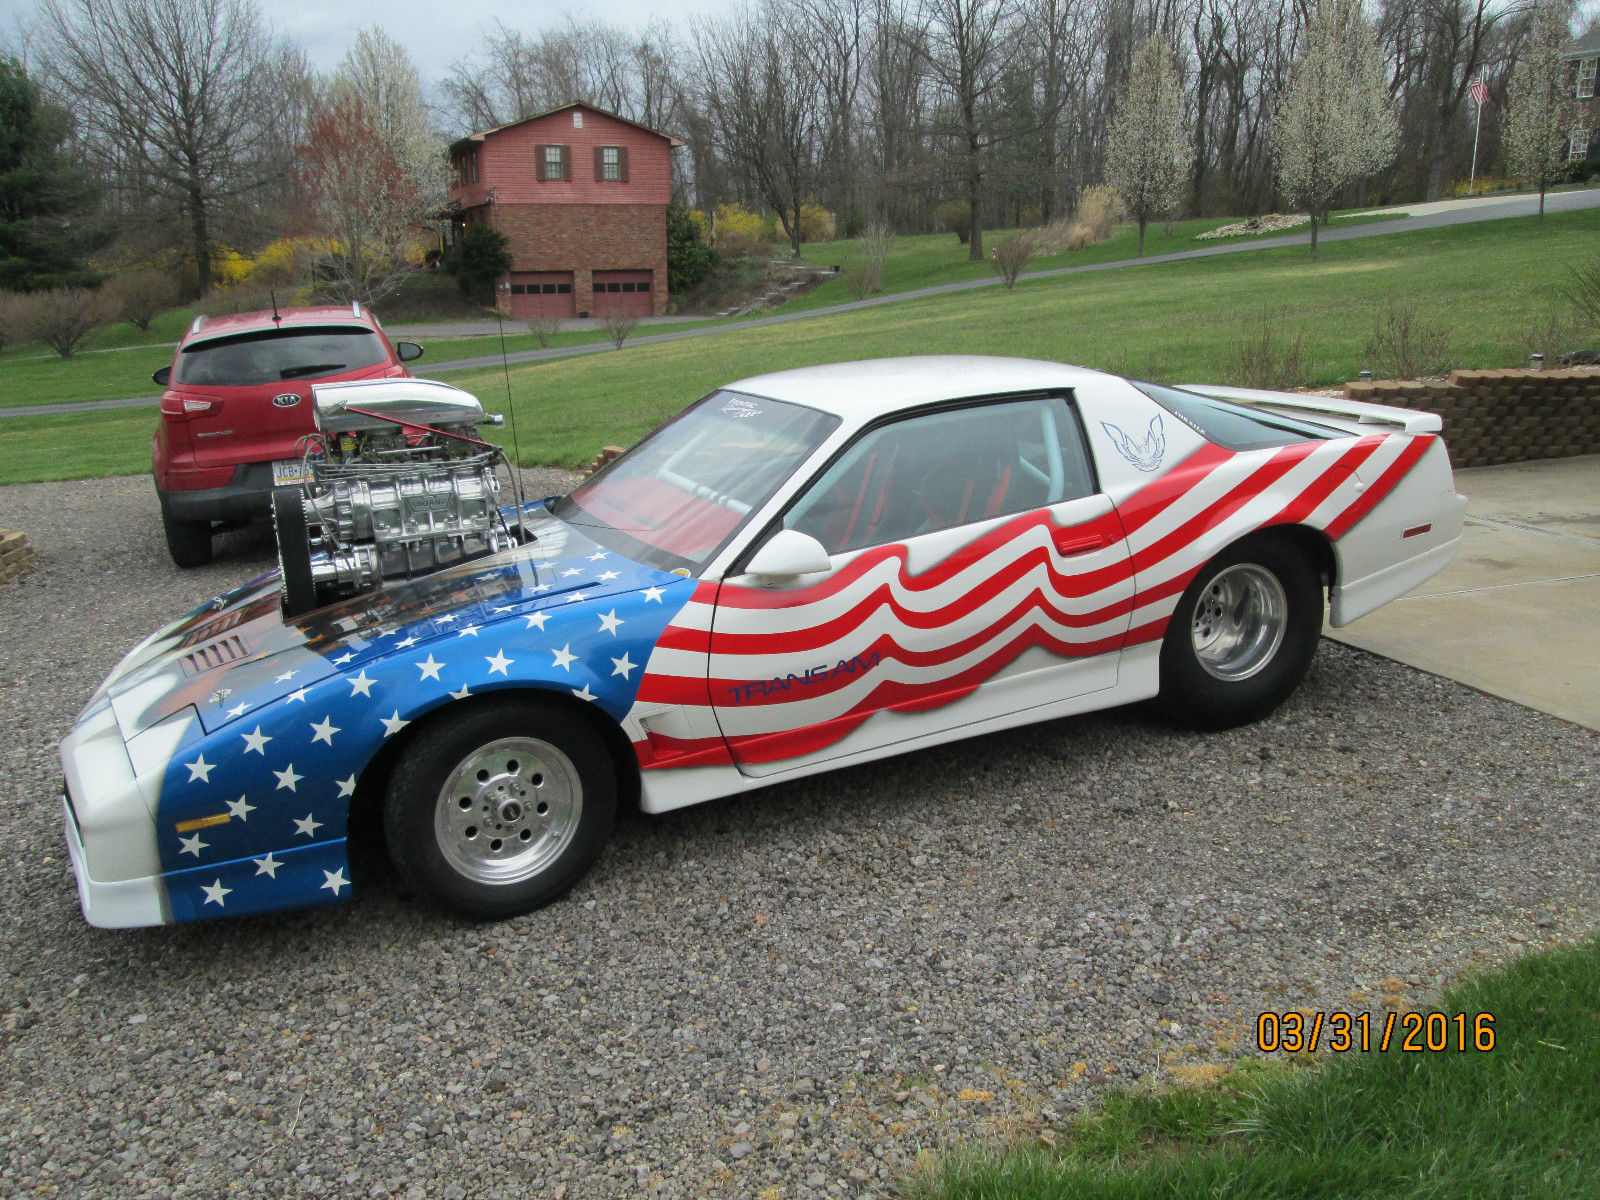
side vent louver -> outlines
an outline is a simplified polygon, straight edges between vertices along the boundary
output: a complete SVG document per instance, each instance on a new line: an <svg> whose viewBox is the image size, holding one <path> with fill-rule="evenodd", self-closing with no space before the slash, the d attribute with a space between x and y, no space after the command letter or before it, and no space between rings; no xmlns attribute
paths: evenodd
<svg viewBox="0 0 1600 1200"><path fill-rule="evenodd" d="M184 672L189 675L197 675L246 657L247 651L242 638L235 634L210 642L195 649L183 658L182 665Z"/></svg>

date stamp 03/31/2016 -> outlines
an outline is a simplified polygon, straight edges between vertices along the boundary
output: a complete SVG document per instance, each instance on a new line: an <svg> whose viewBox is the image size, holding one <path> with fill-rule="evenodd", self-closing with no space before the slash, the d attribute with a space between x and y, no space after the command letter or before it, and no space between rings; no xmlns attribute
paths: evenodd
<svg viewBox="0 0 1600 1200"><path fill-rule="evenodd" d="M1494 1016L1490 1013L1390 1012L1377 1018L1366 1012L1325 1011L1266 1011L1257 1016L1257 1046L1262 1053L1313 1053L1324 1050L1336 1053L1398 1050L1411 1053L1440 1052L1489 1052L1495 1048Z"/></svg>

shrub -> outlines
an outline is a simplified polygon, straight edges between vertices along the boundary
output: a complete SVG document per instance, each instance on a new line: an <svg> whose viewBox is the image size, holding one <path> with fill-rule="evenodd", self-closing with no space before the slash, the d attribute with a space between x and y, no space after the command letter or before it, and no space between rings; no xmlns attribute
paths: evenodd
<svg viewBox="0 0 1600 1200"><path fill-rule="evenodd" d="M1590 330L1600 330L1600 253L1592 255L1586 262L1568 266L1569 278L1564 294L1571 303L1579 320L1587 325Z"/></svg>
<svg viewBox="0 0 1600 1200"><path fill-rule="evenodd" d="M993 254L994 263L1004 285L1008 291L1013 288L1019 274L1036 253L1037 248L1032 236L1026 232L1018 232L1002 238L995 247Z"/></svg>
<svg viewBox="0 0 1600 1200"><path fill-rule="evenodd" d="M1085 190L1080 200L1069 235L1068 249L1074 250L1109 240L1121 215L1122 207L1120 198L1114 189L1104 185L1098 185Z"/></svg>
<svg viewBox="0 0 1600 1200"><path fill-rule="evenodd" d="M968 244L971 231L971 216L970 207L967 202L953 199L940 204L935 211L935 217L940 227L955 234L962 245Z"/></svg>
<svg viewBox="0 0 1600 1200"><path fill-rule="evenodd" d="M857 240L862 256L862 263L846 273L846 287L859 299L879 290L882 283L888 253L895 239L893 231L883 222L870 223Z"/></svg>
<svg viewBox="0 0 1600 1200"><path fill-rule="evenodd" d="M670 295L681 295L698 286L718 263L719 253L706 242L703 232L704 217L680 205L672 205L667 210L667 248L668 290Z"/></svg>
<svg viewBox="0 0 1600 1200"><path fill-rule="evenodd" d="M560 325L559 319L551 316L540 316L528 319L527 324L529 331L533 334L541 348L545 348L549 346L555 334L559 331Z"/></svg>
<svg viewBox="0 0 1600 1200"><path fill-rule="evenodd" d="M716 248L721 257L735 259L765 259L771 257L773 244L773 240L764 233L750 234L732 231L724 232L719 226Z"/></svg>
<svg viewBox="0 0 1600 1200"><path fill-rule="evenodd" d="M844 273L844 280L847 291L857 299L864 299L881 288L881 268L871 261L850 266Z"/></svg>
<svg viewBox="0 0 1600 1200"><path fill-rule="evenodd" d="M1445 368L1448 349L1448 330L1442 325L1426 321L1417 305L1400 303L1390 298L1379 312L1365 348L1367 367L1380 379L1411 380L1439 373Z"/></svg>
<svg viewBox="0 0 1600 1200"><path fill-rule="evenodd" d="M1256 327L1247 333L1234 357L1234 373L1238 384L1247 387L1280 390L1300 385L1307 374L1299 333L1292 337L1281 335L1275 327L1271 313L1263 310Z"/></svg>
<svg viewBox="0 0 1600 1200"><path fill-rule="evenodd" d="M723 248L725 238L735 238L750 242L772 243L778 239L778 225L775 217L770 214L758 214L738 204L724 204L716 206L716 246Z"/></svg>
<svg viewBox="0 0 1600 1200"><path fill-rule="evenodd" d="M461 292L479 304L488 304L493 298L493 289L499 277L510 271L514 261L507 248L508 238L504 233L485 224L475 223L468 226L461 237L454 274Z"/></svg>
<svg viewBox="0 0 1600 1200"><path fill-rule="evenodd" d="M614 314L602 318L601 327L607 339L611 341L614 347L619 350L638 325L639 320L638 316Z"/></svg>
<svg viewBox="0 0 1600 1200"><path fill-rule="evenodd" d="M1541 319L1533 320L1524 336L1524 350L1527 355L1540 354L1546 366L1554 366L1563 354L1580 348L1588 329L1588 323L1575 312L1553 308Z"/></svg>
<svg viewBox="0 0 1600 1200"><path fill-rule="evenodd" d="M825 241L835 239L837 224L834 214L819 204L813 202L802 204L799 218L801 242Z"/></svg>
<svg viewBox="0 0 1600 1200"><path fill-rule="evenodd" d="M116 307L112 297L101 292L82 288L60 288L28 293L9 293L0 302L0 325L6 342L42 342L64 359L70 359L90 333L116 320Z"/></svg>
<svg viewBox="0 0 1600 1200"><path fill-rule="evenodd" d="M116 305L116 317L142 331L148 332L154 318L176 306L178 301L178 292L176 282L166 273L151 269L142 269L120 273L107 283L103 289Z"/></svg>

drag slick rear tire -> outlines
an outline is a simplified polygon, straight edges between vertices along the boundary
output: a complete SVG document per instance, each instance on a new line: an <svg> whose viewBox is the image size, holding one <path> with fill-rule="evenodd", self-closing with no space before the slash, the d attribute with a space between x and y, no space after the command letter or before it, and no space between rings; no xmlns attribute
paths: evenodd
<svg viewBox="0 0 1600 1200"><path fill-rule="evenodd" d="M1177 721L1195 728L1223 729L1259 720L1281 704L1302 681L1318 646L1324 615L1320 574L1305 552L1284 536L1264 532L1234 544L1204 566L1185 591L1165 633L1160 659L1160 691L1155 708Z"/></svg>
<svg viewBox="0 0 1600 1200"><path fill-rule="evenodd" d="M385 809L384 829L390 856L403 880L442 907L472 918L499 919L526 913L558 899L584 875L602 851L612 829L616 806L615 774L601 735L579 714L537 696L468 702L424 727L403 750L395 766Z"/></svg>

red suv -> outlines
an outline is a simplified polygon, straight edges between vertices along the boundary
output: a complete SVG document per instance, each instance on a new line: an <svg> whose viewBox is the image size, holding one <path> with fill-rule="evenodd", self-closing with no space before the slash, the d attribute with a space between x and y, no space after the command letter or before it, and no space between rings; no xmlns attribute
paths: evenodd
<svg viewBox="0 0 1600 1200"><path fill-rule="evenodd" d="M272 487L302 481L299 439L315 431L311 383L409 375L403 364L421 357L422 346L404 340L391 347L376 318L356 303L348 306L302 307L195 320L177 347L173 364L154 372L153 380L167 389L161 399L161 419L152 443L153 474L169 550L175 563L186 568L210 562L212 534L268 515Z"/></svg>

